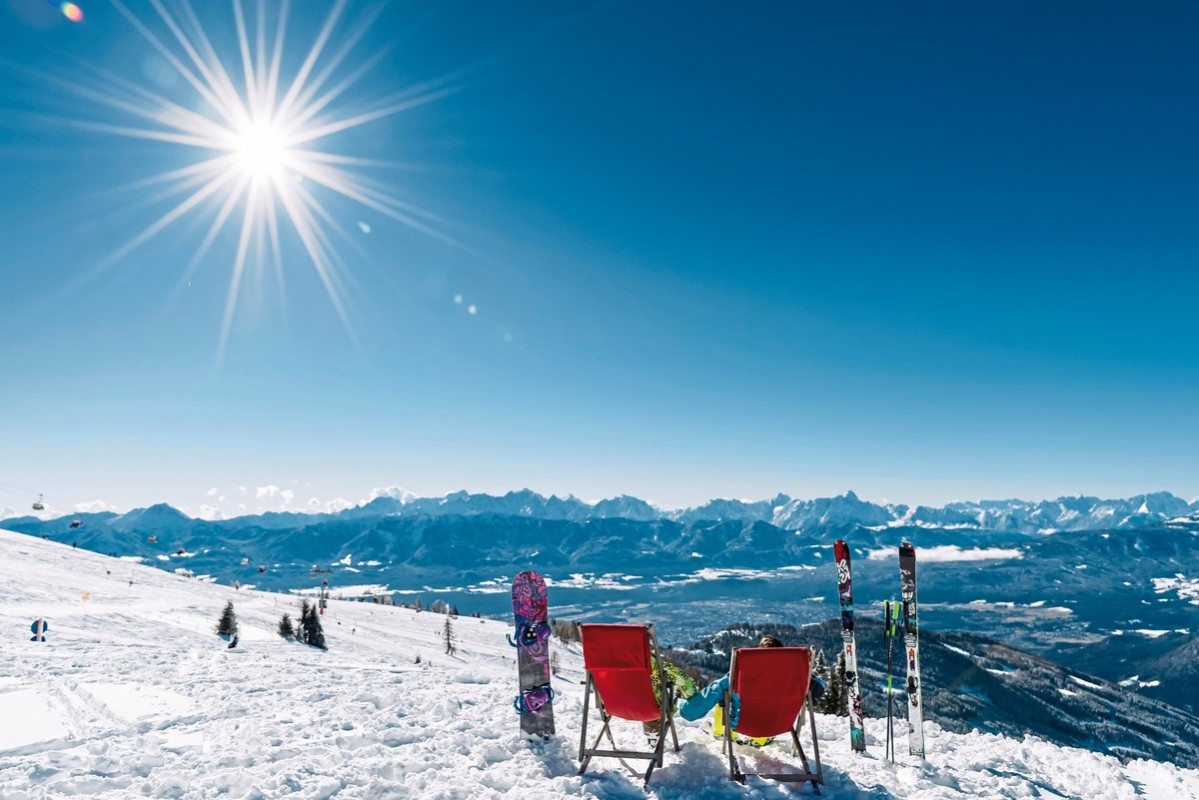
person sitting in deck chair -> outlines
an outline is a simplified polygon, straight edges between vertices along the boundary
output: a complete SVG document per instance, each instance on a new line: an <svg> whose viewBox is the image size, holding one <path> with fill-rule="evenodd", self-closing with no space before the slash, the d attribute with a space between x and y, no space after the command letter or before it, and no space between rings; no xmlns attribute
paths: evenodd
<svg viewBox="0 0 1199 800"><path fill-rule="evenodd" d="M663 658L662 667L670 683L673 687L675 696L685 700L696 695L699 690L694 680L679 667ZM657 719L643 723L643 730L651 745L655 744L657 738L660 734L660 723ZM651 683L654 695L660 707L662 695L658 669L653 669L651 676Z"/></svg>
<svg viewBox="0 0 1199 800"><path fill-rule="evenodd" d="M681 701L677 709L679 716L688 721L698 721L715 708L717 713L713 723L713 734L719 737L723 731L723 721L719 718L721 701L729 685L730 675L727 673L719 679L714 681L697 694ZM823 696L826 688L824 682L813 673L809 683L809 691L813 701L818 703ZM740 703L740 698L734 693L731 699L731 724L735 732ZM779 639L771 635L764 635L757 646L763 648L785 646ZM770 740L752 740L751 743L761 745Z"/></svg>

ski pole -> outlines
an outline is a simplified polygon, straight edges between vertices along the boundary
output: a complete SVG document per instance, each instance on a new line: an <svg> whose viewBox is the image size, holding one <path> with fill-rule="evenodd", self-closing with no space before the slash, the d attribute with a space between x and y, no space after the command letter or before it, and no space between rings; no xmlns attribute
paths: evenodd
<svg viewBox="0 0 1199 800"><path fill-rule="evenodd" d="M891 601L884 601L884 635L886 643L887 657L887 723L886 752L893 764L894 761L893 707L892 680L894 627L892 620L892 610L895 604Z"/></svg>

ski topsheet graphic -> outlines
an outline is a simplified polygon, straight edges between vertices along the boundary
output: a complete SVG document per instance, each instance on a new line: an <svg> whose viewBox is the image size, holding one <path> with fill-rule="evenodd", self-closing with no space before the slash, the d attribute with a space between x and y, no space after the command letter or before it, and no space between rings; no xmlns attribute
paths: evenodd
<svg viewBox="0 0 1199 800"><path fill-rule="evenodd" d="M865 735L862 718L862 706L858 676L856 646L854 630L854 610L852 594L852 578L849 548L845 541L837 540L834 545L834 552L838 582L838 595L840 604L845 665L845 682L849 715L851 748L856 751L865 751Z"/></svg>
<svg viewBox="0 0 1199 800"><path fill-rule="evenodd" d="M535 571L524 571L514 578L512 588L513 607L515 626L515 638L509 636L509 643L516 647L520 690L514 701L514 707L520 714L522 732L547 738L554 734L553 708L552 703L554 692L550 685L549 642L550 629L547 616L547 596L545 582Z"/></svg>
<svg viewBox="0 0 1199 800"><path fill-rule="evenodd" d="M901 579L902 619L904 649L907 665L907 677L906 690L908 714L909 744L909 754L924 757L923 710L920 675L919 630L916 573L916 555L914 545L905 542L900 545L899 552Z"/></svg>

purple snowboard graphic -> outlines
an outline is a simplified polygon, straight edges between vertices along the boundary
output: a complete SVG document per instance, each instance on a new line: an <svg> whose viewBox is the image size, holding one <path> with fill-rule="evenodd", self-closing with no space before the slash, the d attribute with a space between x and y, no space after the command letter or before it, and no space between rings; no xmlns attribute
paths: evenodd
<svg viewBox="0 0 1199 800"><path fill-rule="evenodd" d="M549 650L550 629L547 616L547 596L545 582L535 571L525 571L514 577L512 589L513 608L515 624L515 640L510 636L508 642L518 649L517 655L520 693L514 700L514 706L521 716L521 728L524 733L537 735L546 738L554 734L553 709L552 703L554 692L550 685Z"/></svg>

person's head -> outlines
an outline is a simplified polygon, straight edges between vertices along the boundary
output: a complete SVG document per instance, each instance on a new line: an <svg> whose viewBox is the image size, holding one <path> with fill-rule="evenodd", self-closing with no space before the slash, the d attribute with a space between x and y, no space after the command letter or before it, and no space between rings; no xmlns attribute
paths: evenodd
<svg viewBox="0 0 1199 800"><path fill-rule="evenodd" d="M777 638L771 635L764 635L761 639L758 646L762 648L771 647L784 647L783 643Z"/></svg>

